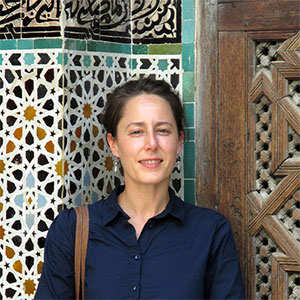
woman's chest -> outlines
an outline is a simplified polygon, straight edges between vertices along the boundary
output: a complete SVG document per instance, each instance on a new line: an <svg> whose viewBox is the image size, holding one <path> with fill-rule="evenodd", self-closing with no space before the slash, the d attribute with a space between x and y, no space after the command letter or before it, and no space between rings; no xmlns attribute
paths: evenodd
<svg viewBox="0 0 300 300"><path fill-rule="evenodd" d="M198 241L179 234L174 236L166 235L154 231L144 235L138 241L129 235L124 234L122 238L115 235L103 232L100 234L92 234L89 241L86 266L86 298L91 299L120 299L124 298L137 299L167 299L192 299L204 297L204 289L205 271L207 267L208 253L208 248L204 245L199 245Z"/></svg>

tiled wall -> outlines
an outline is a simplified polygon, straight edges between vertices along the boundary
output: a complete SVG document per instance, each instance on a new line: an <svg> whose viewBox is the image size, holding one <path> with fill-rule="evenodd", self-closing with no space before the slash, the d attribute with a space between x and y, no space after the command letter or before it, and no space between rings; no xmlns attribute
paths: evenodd
<svg viewBox="0 0 300 300"><path fill-rule="evenodd" d="M194 79L194 1L186 0L182 2L177 0L145 1L144 7L138 7L138 1L105 1L118 11L104 14L99 1L80 1L82 7L86 8L86 16L79 18L71 1L65 1L64 5L58 1L47 1L48 10L43 9L42 1L28 1L27 5L7 2L0 24L0 219L0 293L3 298L32 299L42 270L44 241L49 227L60 209L96 201L110 193L114 186L122 181L121 175L113 172L113 160L105 141L105 133L101 125L101 115L107 93L114 87L133 77L149 75L166 80L182 95L188 121L187 136L184 146L182 168L174 170L170 185L188 202L195 203L195 152ZM125 21L118 26L117 17L123 16ZM124 11L130 7L136 13L129 15ZM152 14L144 14L152 8ZM36 3L34 11L32 2Z"/></svg>

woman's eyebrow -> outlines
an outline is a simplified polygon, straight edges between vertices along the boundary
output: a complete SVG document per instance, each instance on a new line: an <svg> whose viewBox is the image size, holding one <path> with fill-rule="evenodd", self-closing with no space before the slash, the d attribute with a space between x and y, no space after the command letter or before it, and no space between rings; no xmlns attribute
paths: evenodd
<svg viewBox="0 0 300 300"><path fill-rule="evenodd" d="M139 122L130 122L126 127L126 129L130 127L131 126L138 126L142 127L145 126L145 123L141 121ZM172 127L173 129L174 127L174 125L167 121L162 121L158 122L155 124L156 126L167 125Z"/></svg>

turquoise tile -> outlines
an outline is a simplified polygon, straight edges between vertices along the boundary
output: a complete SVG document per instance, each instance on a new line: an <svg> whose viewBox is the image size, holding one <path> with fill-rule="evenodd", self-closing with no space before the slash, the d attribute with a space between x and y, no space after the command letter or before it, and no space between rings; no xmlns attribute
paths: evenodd
<svg viewBox="0 0 300 300"><path fill-rule="evenodd" d="M108 56L106 59L106 66L109 68L111 68L113 64L113 60L112 57Z"/></svg>
<svg viewBox="0 0 300 300"><path fill-rule="evenodd" d="M3 62L3 58L1 53L0 55L0 64L1 66Z"/></svg>
<svg viewBox="0 0 300 300"><path fill-rule="evenodd" d="M131 45L129 44L125 44L111 43L110 46L110 52L115 53L130 54L131 52Z"/></svg>
<svg viewBox="0 0 300 300"><path fill-rule="evenodd" d="M148 46L146 45L134 45L133 48L133 54L148 54Z"/></svg>
<svg viewBox="0 0 300 300"><path fill-rule="evenodd" d="M25 53L24 57L24 61L26 65L30 65L34 64L35 58L34 54L32 53Z"/></svg>
<svg viewBox="0 0 300 300"><path fill-rule="evenodd" d="M20 49L33 49L33 40L29 39L21 39L23 40L18 40L17 43L17 48Z"/></svg>
<svg viewBox="0 0 300 300"><path fill-rule="evenodd" d="M195 129L190 128L186 128L185 131L185 141L195 141Z"/></svg>
<svg viewBox="0 0 300 300"><path fill-rule="evenodd" d="M82 51L86 51L86 41L76 40L76 50Z"/></svg>
<svg viewBox="0 0 300 300"><path fill-rule="evenodd" d="M66 39L65 42L65 49L74 50L76 50L76 40L70 39Z"/></svg>
<svg viewBox="0 0 300 300"><path fill-rule="evenodd" d="M194 42L195 28L195 24L194 20L185 20L184 22L183 20L182 37L182 43L184 44L188 43L192 43Z"/></svg>
<svg viewBox="0 0 300 300"><path fill-rule="evenodd" d="M132 70L136 70L137 66L137 60L136 59L132 59L131 62L131 68Z"/></svg>
<svg viewBox="0 0 300 300"><path fill-rule="evenodd" d="M184 180L184 201L186 202L194 205L195 203L195 181L193 180Z"/></svg>
<svg viewBox="0 0 300 300"><path fill-rule="evenodd" d="M0 40L0 49L3 50L8 50L17 49L17 40Z"/></svg>
<svg viewBox="0 0 300 300"><path fill-rule="evenodd" d="M91 57L89 55L85 55L84 58L83 63L84 61L84 66L87 67L89 67L91 64Z"/></svg>
<svg viewBox="0 0 300 300"><path fill-rule="evenodd" d="M194 179L195 177L195 143L193 142L185 142L184 145L184 178Z"/></svg>
<svg viewBox="0 0 300 300"><path fill-rule="evenodd" d="M47 49L58 48L62 48L62 40L60 39L38 39L34 40L34 49Z"/></svg>
<svg viewBox="0 0 300 300"><path fill-rule="evenodd" d="M187 126L190 127L194 127L194 104L192 103L188 104L183 104L184 110L186 116L187 122Z"/></svg>
<svg viewBox="0 0 300 300"><path fill-rule="evenodd" d="M100 42L99 41L97 50L103 52L110 52L110 43L104 42Z"/></svg>
<svg viewBox="0 0 300 300"><path fill-rule="evenodd" d="M183 4L183 9L182 14L183 20L194 20L195 18L195 0L184 0L182 6Z"/></svg>
<svg viewBox="0 0 300 300"><path fill-rule="evenodd" d="M159 59L158 66L159 70L163 71L167 70L168 66L168 61L165 59Z"/></svg>
<svg viewBox="0 0 300 300"><path fill-rule="evenodd" d="M194 73L192 72L187 72L183 73L183 92L182 90L183 96L183 101L186 102L194 102L195 85L194 80Z"/></svg>
<svg viewBox="0 0 300 300"><path fill-rule="evenodd" d="M87 42L87 50L90 51L98 51L98 47L97 49L99 43L98 43L94 41L91 41Z"/></svg>
<svg viewBox="0 0 300 300"><path fill-rule="evenodd" d="M192 44L183 44L182 47L182 57L183 55L182 61L182 65L184 72L193 72L194 70L194 44L190 43Z"/></svg>
<svg viewBox="0 0 300 300"><path fill-rule="evenodd" d="M57 58L58 64L63 65L67 65L68 61L68 54L66 53L59 53Z"/></svg>

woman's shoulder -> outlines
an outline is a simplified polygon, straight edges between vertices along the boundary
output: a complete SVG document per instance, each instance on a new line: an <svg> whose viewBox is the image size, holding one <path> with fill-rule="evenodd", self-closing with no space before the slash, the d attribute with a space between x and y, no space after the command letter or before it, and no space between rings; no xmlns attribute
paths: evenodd
<svg viewBox="0 0 300 300"><path fill-rule="evenodd" d="M185 212L185 219L201 226L205 225L208 226L217 226L215 227L222 226L228 224L228 221L226 217L221 213L217 211L212 209L199 206L182 201L182 205Z"/></svg>

